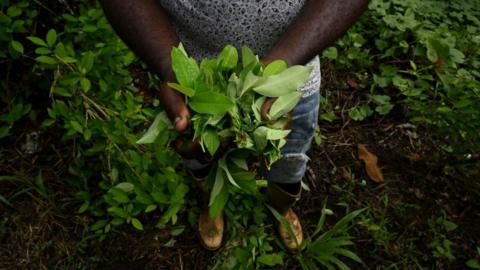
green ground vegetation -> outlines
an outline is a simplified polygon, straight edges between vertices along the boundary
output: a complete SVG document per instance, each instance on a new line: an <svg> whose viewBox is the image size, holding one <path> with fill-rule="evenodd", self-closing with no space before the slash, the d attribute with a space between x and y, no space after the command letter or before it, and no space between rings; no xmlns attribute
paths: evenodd
<svg viewBox="0 0 480 270"><path fill-rule="evenodd" d="M0 267L37 267L71 269L90 269L112 264L112 260L129 261L150 257L138 251L127 252L131 247L117 239L137 238L143 245L134 248L148 250L152 244L175 257L175 248L201 247L186 234L193 233L199 212L195 185L182 168L181 159L169 146L174 135L170 132L161 132L151 144L137 144L162 108L155 94L159 81L113 32L98 3L91 1L21 1L0 0L0 222ZM460 1L372 0L368 10L347 34L322 53L322 69L324 80L319 132L316 137L315 153L332 145L335 135L322 131L322 126L362 128L366 124L372 134L383 134L383 122L401 124L410 130L410 144L421 150L425 157L417 168L426 172L420 176L401 171L400 176L435 180L418 191L408 191L408 184L376 193L382 186L371 187L371 193L359 191L372 185L353 165L348 178L328 184L320 181L316 185L329 185L333 196L307 195L307 203L315 203L315 209L304 214L307 241L298 254L290 255L275 236L273 222L278 216L265 204L264 181L260 180L250 187L251 192L230 192L223 204L227 225L225 248L213 255L198 251L202 269L315 269L322 266L331 269L431 269L436 267L480 269L479 234L452 221L461 216L459 196L432 192L435 181L442 181L439 185L464 189L478 199L480 164L480 0ZM395 220L402 214L406 217L423 207L418 201L396 203L397 192L413 193L418 198L429 195L438 204L422 224L405 231ZM317 178L338 179L338 168L334 165L329 172L326 167L316 167ZM55 237L29 234L22 224L32 231L59 230ZM118 254L138 254L134 259L111 255L119 250ZM315 183L305 182L305 193L315 189ZM454 210L442 205L458 199ZM323 156L312 156L312 163L321 159L326 164ZM347 90L340 94L336 86ZM420 146L417 136L424 136ZM374 196L362 201L361 196ZM252 177L244 173L237 177Z"/></svg>

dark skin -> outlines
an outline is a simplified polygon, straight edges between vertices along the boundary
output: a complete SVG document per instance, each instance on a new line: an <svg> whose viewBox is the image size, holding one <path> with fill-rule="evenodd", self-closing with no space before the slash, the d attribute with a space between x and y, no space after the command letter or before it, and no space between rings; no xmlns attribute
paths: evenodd
<svg viewBox="0 0 480 270"><path fill-rule="evenodd" d="M183 96L166 85L165 81L175 81L175 77L171 69L170 51L173 46L177 46L179 41L168 14L155 0L100 0L106 15L112 26L125 43L164 81L160 86L160 100L178 132L184 131L188 125L189 112L185 104ZM301 13L280 38L276 44L267 55L263 56L262 63L267 64L276 59L284 59L288 65L304 64L323 50L328 47L348 29L358 18L362 14L369 2L368 0L310 0L305 5ZM268 112L272 102L266 102L262 109L264 113Z"/></svg>

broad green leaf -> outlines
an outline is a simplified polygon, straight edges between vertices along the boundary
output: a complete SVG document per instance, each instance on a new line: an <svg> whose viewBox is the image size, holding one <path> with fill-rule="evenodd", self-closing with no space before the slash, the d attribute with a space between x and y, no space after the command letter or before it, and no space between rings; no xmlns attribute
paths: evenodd
<svg viewBox="0 0 480 270"><path fill-rule="evenodd" d="M272 97L278 97L297 90L299 88L308 80L312 69L312 67L308 67L296 65L291 67L276 75L269 76L264 80L259 80L253 88L254 91L265 96Z"/></svg>
<svg viewBox="0 0 480 270"><path fill-rule="evenodd" d="M200 72L199 68L195 60L191 58L186 55L185 51L178 48L173 48L171 54L172 68L175 74L177 80L180 85L192 88L193 84Z"/></svg>
<svg viewBox="0 0 480 270"><path fill-rule="evenodd" d="M170 121L169 122L167 115L166 117L166 112L163 111L156 116L154 121L145 134L135 143L140 144L144 144L153 143L157 137L160 133L160 132L165 130L168 128Z"/></svg>
<svg viewBox="0 0 480 270"><path fill-rule="evenodd" d="M216 198L220 193L224 186L224 176L221 168L219 167L218 166L216 170L215 181L210 195L209 206L210 206L213 204Z"/></svg>
<svg viewBox="0 0 480 270"><path fill-rule="evenodd" d="M91 87L91 83L89 79L87 78L81 78L80 81L80 85L84 92L88 92L89 91Z"/></svg>
<svg viewBox="0 0 480 270"><path fill-rule="evenodd" d="M188 104L194 112L216 115L224 114L234 106L234 103L226 96L222 94L211 91L207 91L209 92L204 92L198 93L191 98L190 99Z"/></svg>
<svg viewBox="0 0 480 270"><path fill-rule="evenodd" d="M248 166L246 161L245 158L235 157L229 157L232 162L238 167L245 170L248 170Z"/></svg>
<svg viewBox="0 0 480 270"><path fill-rule="evenodd" d="M11 43L10 43L13 49L21 54L25 53L24 52L24 48L23 45L19 42L14 40L12 40Z"/></svg>
<svg viewBox="0 0 480 270"><path fill-rule="evenodd" d="M264 254L258 257L257 260L259 262L262 264L266 265L271 266L282 264L283 264L282 256L279 254L274 253L272 254Z"/></svg>
<svg viewBox="0 0 480 270"><path fill-rule="evenodd" d="M267 136L268 130L267 132L267 127L261 126L255 130L253 134L253 138L255 142L256 147L258 151L263 151L265 148L267 144Z"/></svg>
<svg viewBox="0 0 480 270"><path fill-rule="evenodd" d="M130 198L129 198L127 193L121 189L115 187L110 189L110 193L112 194L114 200L118 202L119 203L126 203L130 202Z"/></svg>
<svg viewBox="0 0 480 270"><path fill-rule="evenodd" d="M94 62L95 58L95 54L93 52L89 51L83 55L81 60L79 64L81 68L82 73L84 74L88 72L92 69ZM60 42L59 46L61 44ZM60 46L59 47L60 49Z"/></svg>
<svg viewBox="0 0 480 270"><path fill-rule="evenodd" d="M270 140L279 140L284 138L292 131L290 130L280 130L268 128L266 128L267 130L267 139Z"/></svg>
<svg viewBox="0 0 480 270"><path fill-rule="evenodd" d="M232 185L240 189L242 188L236 183L236 182L233 178L226 163L225 156L218 160L218 165L225 173L227 177L227 178Z"/></svg>
<svg viewBox="0 0 480 270"><path fill-rule="evenodd" d="M53 47L53 46L57 39L57 34L55 30L54 29L50 29L47 34L46 37L46 41L49 47Z"/></svg>
<svg viewBox="0 0 480 270"><path fill-rule="evenodd" d="M173 83L170 82L166 84L171 88L178 91L186 96L191 97L194 95L195 95L195 90L192 88L185 86L179 85L181 84Z"/></svg>
<svg viewBox="0 0 480 270"><path fill-rule="evenodd" d="M338 55L338 51L336 47L330 47L326 49L323 52L322 56L327 58L333 60L337 59Z"/></svg>
<svg viewBox="0 0 480 270"><path fill-rule="evenodd" d="M480 269L480 261L477 259L471 259L467 261L466 264L469 268L476 269Z"/></svg>
<svg viewBox="0 0 480 270"><path fill-rule="evenodd" d="M104 225L107 225L108 221L106 220L100 220L98 221L91 226L91 230L94 231L96 231L106 226Z"/></svg>
<svg viewBox="0 0 480 270"><path fill-rule="evenodd" d="M133 226L134 227L138 230L143 230L143 226L141 222L136 218L132 218L131 222Z"/></svg>
<svg viewBox="0 0 480 270"><path fill-rule="evenodd" d="M201 136L203 144L205 145L207 149L211 156L215 156L214 155L218 148L220 144L220 139L217 132L213 129L212 128L208 128Z"/></svg>
<svg viewBox="0 0 480 270"><path fill-rule="evenodd" d="M262 97L255 100L254 104L252 104L252 110L254 114L256 120L260 122L261 121L263 120L261 114L261 108L266 99L266 97Z"/></svg>
<svg viewBox="0 0 480 270"><path fill-rule="evenodd" d="M35 48L35 53L42 55L50 54L51 52L51 50L45 47L40 47L36 49Z"/></svg>
<svg viewBox="0 0 480 270"><path fill-rule="evenodd" d="M298 91L297 91L278 97L277 99L272 105L270 109L269 114L270 119L275 120L280 117L293 110L293 108L297 105L301 98L302 97L302 93Z"/></svg>
<svg viewBox="0 0 480 270"><path fill-rule="evenodd" d="M70 120L70 126L76 131L80 133L83 133L83 127L76 121L72 120L71 122Z"/></svg>
<svg viewBox="0 0 480 270"><path fill-rule="evenodd" d="M117 216L122 218L126 218L128 217L128 213L123 209L119 207L115 206L107 208L107 211Z"/></svg>
<svg viewBox="0 0 480 270"><path fill-rule="evenodd" d="M242 62L243 68L245 68L251 64L254 63L258 63L258 59L257 57L250 48L244 46L241 48L242 52Z"/></svg>
<svg viewBox="0 0 480 270"><path fill-rule="evenodd" d="M43 56L39 56L34 59L38 62L52 65L57 64L57 61L53 58L49 56L41 55Z"/></svg>
<svg viewBox="0 0 480 270"><path fill-rule="evenodd" d="M228 200L229 194L227 185L223 185L223 186L219 191L216 196L212 199L211 198L211 202L209 205L209 213L210 217L214 219L215 218L219 216L226 204Z"/></svg>
<svg viewBox="0 0 480 270"><path fill-rule="evenodd" d="M144 212L147 213L154 211L157 207L158 206L154 204L150 204L152 205L148 205L145 209Z"/></svg>
<svg viewBox="0 0 480 270"><path fill-rule="evenodd" d="M9 125L5 126L0 126L0 139L5 137L9 135L9 130L10 132L11 126Z"/></svg>
<svg viewBox="0 0 480 270"><path fill-rule="evenodd" d="M247 91L256 85L260 84L266 80L265 78L254 75L253 72L250 71L246 76L244 80L242 81L241 85L242 87L240 93L240 97L244 95Z"/></svg>
<svg viewBox="0 0 480 270"><path fill-rule="evenodd" d="M275 60L266 66L263 73L263 76L270 76L278 74L282 72L287 69L287 65L285 61L281 60Z"/></svg>
<svg viewBox="0 0 480 270"><path fill-rule="evenodd" d="M232 69L236 67L237 66L238 58L238 53L236 48L231 45L227 45L221 52L218 57L218 61L220 62L222 67L228 69Z"/></svg>
<svg viewBox="0 0 480 270"><path fill-rule="evenodd" d="M123 182L118 184L114 187L116 188L124 191L125 192L129 193L129 192L133 191L134 187L135 187L134 184L127 182Z"/></svg>
<svg viewBox="0 0 480 270"><path fill-rule="evenodd" d="M37 37L33 36L30 36L26 38L31 41L33 43L40 46L47 47L47 44L41 39Z"/></svg>

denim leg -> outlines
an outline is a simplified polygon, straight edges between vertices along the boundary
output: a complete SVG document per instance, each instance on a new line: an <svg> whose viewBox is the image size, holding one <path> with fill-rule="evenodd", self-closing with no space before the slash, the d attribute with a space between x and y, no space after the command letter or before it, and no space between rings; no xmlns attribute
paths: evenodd
<svg viewBox="0 0 480 270"><path fill-rule="evenodd" d="M282 149L282 157L272 165L270 170L266 172L265 176L267 180L278 183L298 183L304 176L306 169L306 165L309 159L306 153L309 150L318 120L319 101L320 95L318 90L313 94L302 98L292 112L292 120L290 125L292 132L288 135L286 144Z"/></svg>

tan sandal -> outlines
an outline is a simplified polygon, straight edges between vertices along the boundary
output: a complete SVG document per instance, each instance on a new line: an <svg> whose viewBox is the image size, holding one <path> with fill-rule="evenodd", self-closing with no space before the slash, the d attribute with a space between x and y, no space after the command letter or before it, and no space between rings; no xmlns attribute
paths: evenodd
<svg viewBox="0 0 480 270"><path fill-rule="evenodd" d="M224 231L224 220L223 213L220 213L214 220L210 217L208 208L205 208L200 215L198 221L198 232L200 241L203 247L207 249L212 251L216 250L220 248L222 244Z"/></svg>

